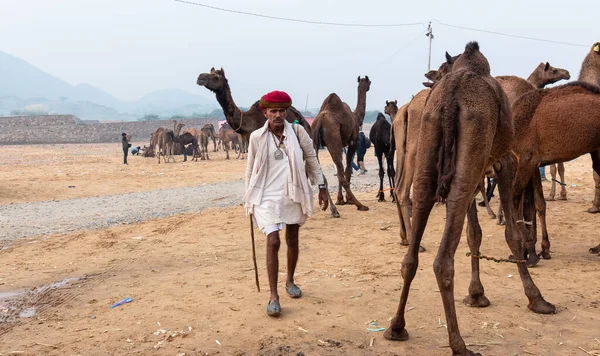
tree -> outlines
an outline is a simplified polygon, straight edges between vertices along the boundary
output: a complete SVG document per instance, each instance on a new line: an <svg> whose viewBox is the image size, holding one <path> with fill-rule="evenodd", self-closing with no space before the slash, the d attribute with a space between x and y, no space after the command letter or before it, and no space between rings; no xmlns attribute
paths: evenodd
<svg viewBox="0 0 600 356"><path fill-rule="evenodd" d="M143 117L138 119L137 121L154 121L161 120L161 119L158 115L154 114L147 114Z"/></svg>
<svg viewBox="0 0 600 356"><path fill-rule="evenodd" d="M38 115L47 115L48 113L48 106L44 104L31 104L24 107L23 114L33 116Z"/></svg>

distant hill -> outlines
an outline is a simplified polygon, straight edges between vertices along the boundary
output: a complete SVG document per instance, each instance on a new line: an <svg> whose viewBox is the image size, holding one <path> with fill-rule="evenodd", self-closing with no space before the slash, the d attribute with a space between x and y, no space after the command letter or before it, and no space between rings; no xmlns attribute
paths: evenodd
<svg viewBox="0 0 600 356"><path fill-rule="evenodd" d="M45 72L21 59L0 51L0 115L8 115L13 111L23 110L26 105L37 104L45 104L51 113L76 115L83 119L110 120L133 120L146 114L151 113L163 116L180 115L190 115L196 113L207 113L219 107L214 98L207 98L178 89L170 89L154 91L135 101L124 101L90 84L84 83L73 86L62 80Z"/></svg>

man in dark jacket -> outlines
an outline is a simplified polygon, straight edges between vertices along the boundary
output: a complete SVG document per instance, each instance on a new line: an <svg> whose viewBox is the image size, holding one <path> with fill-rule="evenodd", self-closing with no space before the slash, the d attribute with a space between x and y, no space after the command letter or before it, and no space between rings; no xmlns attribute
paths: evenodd
<svg viewBox="0 0 600 356"><path fill-rule="evenodd" d="M128 166L127 159L129 148L131 145L129 142L129 137L126 133L122 133L122 145L124 157L124 164Z"/></svg>
<svg viewBox="0 0 600 356"><path fill-rule="evenodd" d="M372 145L362 130L362 126L360 131L359 133L356 151L357 157L357 162L360 167L361 171L360 170L359 175L365 174L367 171L364 164L364 157L368 148Z"/></svg>

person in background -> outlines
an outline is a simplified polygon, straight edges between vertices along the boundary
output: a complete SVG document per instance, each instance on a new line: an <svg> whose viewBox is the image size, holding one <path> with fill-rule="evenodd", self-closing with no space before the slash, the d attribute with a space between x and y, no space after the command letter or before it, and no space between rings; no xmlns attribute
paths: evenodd
<svg viewBox="0 0 600 356"><path fill-rule="evenodd" d="M129 143L130 137L126 133L122 133L122 138L123 158L123 163L126 165L128 165L127 160L128 153L131 146L130 141Z"/></svg>
<svg viewBox="0 0 600 356"><path fill-rule="evenodd" d="M131 149L131 154L134 155L139 155L141 148L140 146L137 146Z"/></svg>
<svg viewBox="0 0 600 356"><path fill-rule="evenodd" d="M356 151L357 158L357 162L361 170L358 175L366 174L368 171L365 167L364 162L364 158L367 151L371 144L370 140L366 136L362 130L362 125L360 129Z"/></svg>

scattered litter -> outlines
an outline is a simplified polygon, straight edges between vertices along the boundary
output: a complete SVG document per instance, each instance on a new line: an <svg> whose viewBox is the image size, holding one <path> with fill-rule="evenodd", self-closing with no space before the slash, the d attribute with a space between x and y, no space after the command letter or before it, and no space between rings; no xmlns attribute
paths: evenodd
<svg viewBox="0 0 600 356"><path fill-rule="evenodd" d="M363 293L361 292L359 295L355 296L352 296L348 299L354 299L362 297Z"/></svg>
<svg viewBox="0 0 600 356"><path fill-rule="evenodd" d="M221 344L219 340L215 340L216 343L221 346Z"/></svg>
<svg viewBox="0 0 600 356"><path fill-rule="evenodd" d="M576 187L577 185L573 183L572 185L571 183L571 187Z"/></svg>
<svg viewBox="0 0 600 356"><path fill-rule="evenodd" d="M96 319L97 318L94 314L92 317L91 315L91 319Z"/></svg>
<svg viewBox="0 0 600 356"><path fill-rule="evenodd" d="M501 334L497 333L496 334L496 335L504 339L504 338Z"/></svg>
<svg viewBox="0 0 600 356"><path fill-rule="evenodd" d="M157 349L158 349L162 347L163 342L162 341L158 341L160 342L156 342L158 343L152 348Z"/></svg>
<svg viewBox="0 0 600 356"><path fill-rule="evenodd" d="M127 340L126 338L126 342L132 343L133 341L132 340L128 338Z"/></svg>
<svg viewBox="0 0 600 356"><path fill-rule="evenodd" d="M166 334L168 332L166 331L168 330L160 329L153 333L153 334L158 336L158 335L162 334Z"/></svg>
<svg viewBox="0 0 600 356"><path fill-rule="evenodd" d="M302 328L303 327L298 327L298 330L302 331L306 333L308 333L308 331L307 330Z"/></svg>
<svg viewBox="0 0 600 356"><path fill-rule="evenodd" d="M387 328L381 327L380 328L376 320L374 320L369 323L370 324L368 325L372 327L367 327L367 330L373 332L378 332L383 331Z"/></svg>
<svg viewBox="0 0 600 356"><path fill-rule="evenodd" d="M411 307L410 307L406 310L409 311L410 311L416 308L417 307L413 306Z"/></svg>
<svg viewBox="0 0 600 356"><path fill-rule="evenodd" d="M136 236L131 238L134 240L140 240L144 239L144 236Z"/></svg>
<svg viewBox="0 0 600 356"><path fill-rule="evenodd" d="M532 331L523 327L519 326L519 328L528 332L530 332Z"/></svg>
<svg viewBox="0 0 600 356"><path fill-rule="evenodd" d="M240 311L240 309L233 307L229 307L230 310L238 312L236 311Z"/></svg>
<svg viewBox="0 0 600 356"><path fill-rule="evenodd" d="M370 343L370 347L373 347L374 343L374 338L371 338Z"/></svg>
<svg viewBox="0 0 600 356"><path fill-rule="evenodd" d="M132 298L126 298L110 306L110 308L114 308L124 304L132 302Z"/></svg>
<svg viewBox="0 0 600 356"><path fill-rule="evenodd" d="M68 188L75 188L75 186L68 186Z"/></svg>
<svg viewBox="0 0 600 356"><path fill-rule="evenodd" d="M380 328L367 328L368 331L375 332L380 332L386 330L386 328L382 327L378 327Z"/></svg>
<svg viewBox="0 0 600 356"><path fill-rule="evenodd" d="M510 274L506 277L511 278L514 276L511 274Z"/></svg>

